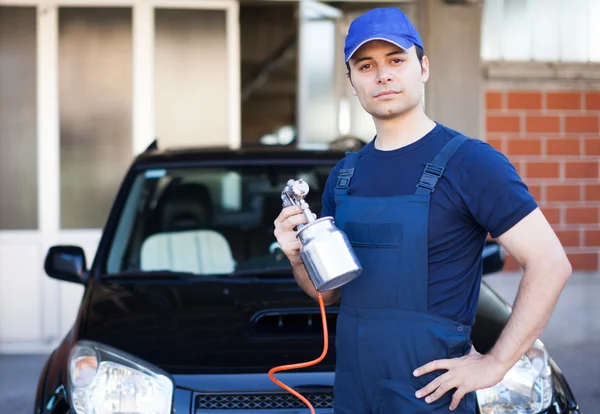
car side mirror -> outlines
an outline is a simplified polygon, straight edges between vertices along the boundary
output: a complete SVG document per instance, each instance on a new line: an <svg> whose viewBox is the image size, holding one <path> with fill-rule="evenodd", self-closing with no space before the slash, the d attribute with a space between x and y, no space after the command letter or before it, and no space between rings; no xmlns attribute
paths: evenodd
<svg viewBox="0 0 600 414"><path fill-rule="evenodd" d="M501 247L497 242L491 241L487 241L484 247L482 255L483 257L483 269L482 271L483 275L489 274L501 271L503 269L505 261L504 254Z"/></svg>
<svg viewBox="0 0 600 414"><path fill-rule="evenodd" d="M63 245L51 247L47 253L44 265L44 269L49 277L60 280L77 283L85 283L87 280L87 267L85 254L82 248L78 246L72 246Z"/></svg>

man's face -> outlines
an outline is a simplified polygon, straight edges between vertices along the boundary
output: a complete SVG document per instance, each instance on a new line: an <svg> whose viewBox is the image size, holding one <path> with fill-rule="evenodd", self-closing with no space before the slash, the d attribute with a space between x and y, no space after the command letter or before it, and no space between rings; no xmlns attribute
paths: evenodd
<svg viewBox="0 0 600 414"><path fill-rule="evenodd" d="M349 78L353 93L357 96L364 109L376 119L389 119L411 110L422 103L423 84L428 80L429 70L427 58L423 57L422 66L418 59L415 47L405 50L385 41L375 40L366 43L357 50L349 61L350 69L350 74Z"/></svg>

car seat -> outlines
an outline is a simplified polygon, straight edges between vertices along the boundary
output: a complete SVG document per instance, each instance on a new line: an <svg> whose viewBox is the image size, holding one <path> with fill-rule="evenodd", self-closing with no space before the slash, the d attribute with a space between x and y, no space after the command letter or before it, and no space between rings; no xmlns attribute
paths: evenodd
<svg viewBox="0 0 600 414"><path fill-rule="evenodd" d="M208 189L202 184L194 183L180 184L174 181L164 192L158 202L154 219L155 231L143 242L140 255L140 264L141 270L148 271L166 270L188 272L199 274L222 274L232 272L235 268L235 264L228 241L222 234L209 228L213 213L213 207Z"/></svg>
<svg viewBox="0 0 600 414"><path fill-rule="evenodd" d="M158 201L154 217L155 225L158 226L159 231L173 231L209 228L213 215L213 205L209 191L205 185L197 183L192 183L180 184L177 182L172 182L165 190Z"/></svg>

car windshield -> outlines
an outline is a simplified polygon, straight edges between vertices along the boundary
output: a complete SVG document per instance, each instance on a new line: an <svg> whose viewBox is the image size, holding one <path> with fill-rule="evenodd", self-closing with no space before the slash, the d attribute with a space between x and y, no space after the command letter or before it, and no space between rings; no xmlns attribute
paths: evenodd
<svg viewBox="0 0 600 414"><path fill-rule="evenodd" d="M153 169L140 172L134 180L122 209L104 266L107 276L126 273L149 272L183 272L198 275L214 275L249 274L268 271L289 271L289 263L278 247L274 234L274 221L282 209L281 192L289 179L303 179L310 185L310 191L306 198L312 212L320 216L322 191L332 165L266 165L220 168L208 167Z"/></svg>

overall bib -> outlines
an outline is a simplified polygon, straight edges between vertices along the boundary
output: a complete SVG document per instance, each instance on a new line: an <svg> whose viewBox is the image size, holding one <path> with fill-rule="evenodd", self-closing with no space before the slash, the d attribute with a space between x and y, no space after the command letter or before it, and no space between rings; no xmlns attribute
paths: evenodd
<svg viewBox="0 0 600 414"><path fill-rule="evenodd" d="M447 162L467 137L460 135L451 140L425 169L414 194L403 196L379 197L365 197L348 195L348 188L359 158L359 153L348 153L338 177L335 193L336 211L335 224L346 233L364 269L360 277L341 287L342 303L338 318L336 339L337 357L334 410L335 414L364 414L475 413L475 395L471 393L464 396L459 406L452 412L449 408L454 390L450 390L438 400L429 404L415 397L415 392L446 371L435 372L419 377L412 376L415 369L433 360L460 357L468 353L471 346L470 335L471 327L428 312L428 222L430 198Z"/></svg>

